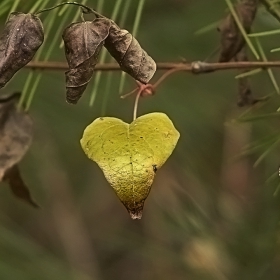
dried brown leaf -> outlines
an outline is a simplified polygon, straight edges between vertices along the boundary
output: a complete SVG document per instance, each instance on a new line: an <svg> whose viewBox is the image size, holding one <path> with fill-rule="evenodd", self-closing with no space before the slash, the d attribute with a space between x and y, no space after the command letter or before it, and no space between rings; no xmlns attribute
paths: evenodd
<svg viewBox="0 0 280 280"><path fill-rule="evenodd" d="M0 181L2 180L5 173L9 169L19 162L25 154L29 148L32 140L32 121L28 114L16 108L16 103L18 95L13 95L7 98L0 99Z"/></svg>
<svg viewBox="0 0 280 280"><path fill-rule="evenodd" d="M248 106L249 106L255 103L255 99L253 97L251 89L248 78L246 77L238 79L238 99L237 104L239 107Z"/></svg>
<svg viewBox="0 0 280 280"><path fill-rule="evenodd" d="M3 179L8 183L13 193L16 197L21 199L25 201L31 205L36 208L38 208L38 206L33 200L28 189L23 180L20 173L19 169L17 165L14 165L14 166L7 170L5 174Z"/></svg>
<svg viewBox="0 0 280 280"><path fill-rule="evenodd" d="M17 93L0 99L0 181L6 181L9 185L14 195L26 201L35 207L38 207L36 203L32 200L28 189L22 179L17 165L26 153L30 146L32 139L32 128L33 124L31 118L24 112L17 109L16 104L20 95Z"/></svg>
<svg viewBox="0 0 280 280"><path fill-rule="evenodd" d="M97 64L99 54L104 44L104 41L108 35L111 24L111 20L104 18L97 18L93 21L89 21L73 23L65 29L62 36L65 44L65 55L70 69L65 73L66 77L66 89L67 87L66 98L67 102L74 104L79 100L86 88L93 74L95 65Z"/></svg>
<svg viewBox="0 0 280 280"><path fill-rule="evenodd" d="M139 43L127 30L121 29L114 23L113 23L110 29L109 35L105 41L105 46L109 52L116 60L119 64L122 70L130 75L135 79L142 83L147 84L153 76L156 70L156 64L152 58L143 50Z"/></svg>
<svg viewBox="0 0 280 280"><path fill-rule="evenodd" d="M231 13L223 20L218 29L221 34L221 50L219 60L219 62L227 62L234 58L241 50L245 45L245 40L238 27ZM243 0L242 2L237 4L235 7L236 12L243 27L248 34L251 32L251 27L253 23L256 14L257 8L257 0Z"/></svg>
<svg viewBox="0 0 280 280"><path fill-rule="evenodd" d="M36 52L43 42L44 38L43 27L40 19L36 16L32 14L27 14L15 12L16 13L11 13L0 38L0 88L5 86L6 83L12 78L15 73L29 62L31 61Z"/></svg>

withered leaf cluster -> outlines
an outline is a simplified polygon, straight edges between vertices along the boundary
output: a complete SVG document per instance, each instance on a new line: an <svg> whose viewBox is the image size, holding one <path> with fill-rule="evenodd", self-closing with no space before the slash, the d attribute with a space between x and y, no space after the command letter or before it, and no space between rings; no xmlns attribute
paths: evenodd
<svg viewBox="0 0 280 280"><path fill-rule="evenodd" d="M142 48L136 39L127 31L120 28L111 20L101 15L96 15L96 19L92 21L85 21L73 23L64 30L62 37L64 41L66 58L70 69L65 73L66 79L66 98L67 102L74 104L79 100L86 88L93 75L94 69L99 57L101 49L105 45L110 54L114 57L119 64L122 70L126 72L138 81L145 84L149 82L156 70L156 65L154 61ZM0 38L0 88L4 87L17 71L31 61L38 49L44 41L44 33L41 20L34 14L26 14L18 12L11 13Z"/></svg>
<svg viewBox="0 0 280 280"><path fill-rule="evenodd" d="M223 20L217 30L220 31L221 39L221 49L220 53L219 62L227 62L233 59L242 49L245 45L245 40L231 13L229 13L224 20ZM257 0L243 0L243 1L235 5L235 10L242 25L245 31L249 34L251 31L251 27L253 23L257 10Z"/></svg>
<svg viewBox="0 0 280 280"><path fill-rule="evenodd" d="M93 75L94 69L103 45L116 60L119 64L122 70L126 72L135 79L145 84L149 82L156 70L156 64L152 58L144 51L136 39L127 31L120 28L110 19L103 17L98 17L94 20L74 23L67 27L63 34L63 38L65 45L65 52L67 61L70 69L65 73L66 77L66 100L70 103L75 104L82 95Z"/></svg>
<svg viewBox="0 0 280 280"><path fill-rule="evenodd" d="M11 79L16 72L30 62L38 49L44 41L44 37L43 28L41 21L38 17L32 14L27 14L16 12L10 14L9 18L5 25L3 32L0 38L0 88L4 87L7 82Z"/></svg>
<svg viewBox="0 0 280 280"><path fill-rule="evenodd" d="M0 175L0 182L4 181L8 183L14 195L24 200L34 206L37 207L36 203L32 199L29 192L20 175L18 164L22 159L28 150L32 141L32 130L33 124L31 119L27 113L17 109L16 104L18 100L19 94L14 94L0 99Z"/></svg>

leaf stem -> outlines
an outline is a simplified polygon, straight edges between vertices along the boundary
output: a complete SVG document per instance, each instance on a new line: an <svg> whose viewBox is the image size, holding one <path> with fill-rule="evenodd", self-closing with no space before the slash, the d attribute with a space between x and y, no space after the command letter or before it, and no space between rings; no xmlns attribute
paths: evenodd
<svg viewBox="0 0 280 280"><path fill-rule="evenodd" d="M179 69L173 68L175 69L171 69L163 74L154 85L154 88L156 88L169 76L175 72L181 71L181 69Z"/></svg>
<svg viewBox="0 0 280 280"><path fill-rule="evenodd" d="M35 14L37 15L44 12L50 11L59 7L66 5L75 5L80 7L86 10L83 10L83 13L92 13L97 17L104 17L104 16L98 13L94 10L87 6L80 3L74 2L65 2L58 4L52 7L37 11Z"/></svg>
<svg viewBox="0 0 280 280"><path fill-rule="evenodd" d="M133 121L136 120L137 116L138 105L139 103L139 99L141 95L141 91L142 93L141 89L140 89L137 94L135 101L133 113Z"/></svg>
<svg viewBox="0 0 280 280"><path fill-rule="evenodd" d="M138 89L139 88L135 88L135 89L126 94L125 94L121 96L119 97L123 99L124 99L129 96L136 92Z"/></svg>

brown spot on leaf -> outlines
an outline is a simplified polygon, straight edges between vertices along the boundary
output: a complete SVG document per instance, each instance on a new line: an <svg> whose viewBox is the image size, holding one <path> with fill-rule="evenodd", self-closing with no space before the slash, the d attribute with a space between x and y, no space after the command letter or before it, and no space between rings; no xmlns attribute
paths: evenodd
<svg viewBox="0 0 280 280"><path fill-rule="evenodd" d="M156 173L158 169L157 170L157 165L155 164L152 165L154 173Z"/></svg>

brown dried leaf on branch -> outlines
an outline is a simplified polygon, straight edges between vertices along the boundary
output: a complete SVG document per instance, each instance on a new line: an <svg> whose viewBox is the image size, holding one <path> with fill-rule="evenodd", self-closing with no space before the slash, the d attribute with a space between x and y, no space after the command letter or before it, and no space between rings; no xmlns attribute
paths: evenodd
<svg viewBox="0 0 280 280"><path fill-rule="evenodd" d="M21 176L18 165L14 165L14 166L7 170L4 176L3 181L7 182L10 186L11 190L15 196L27 202L31 205L36 208L38 208L38 206L33 200L28 189Z"/></svg>
<svg viewBox="0 0 280 280"><path fill-rule="evenodd" d="M221 34L221 49L220 53L219 62L227 62L234 58L241 50L245 45L245 40L236 23L231 13L230 12L222 22L218 28ZM242 25L245 31L249 34L251 32L251 28L257 11L257 7L258 1L256 0L244 0L235 6L235 10Z"/></svg>
<svg viewBox="0 0 280 280"><path fill-rule="evenodd" d="M240 107L253 105L255 102L256 104L256 100L253 96L248 77L243 77L238 79L238 98L237 105ZM243 47L241 51L235 56L235 61L248 61L248 59L246 51L246 47ZM249 71L247 70L242 70L241 73L245 73Z"/></svg>
<svg viewBox="0 0 280 280"><path fill-rule="evenodd" d="M153 76L156 70L156 64L152 58L144 51L136 39L127 30L121 29L114 23L112 24L109 35L105 41L105 46L109 52L116 60L119 64L122 70L130 75L135 79L142 83L147 84Z"/></svg>
<svg viewBox="0 0 280 280"><path fill-rule="evenodd" d="M0 88L5 86L5 85L13 76L16 72L30 62L38 49L44 41L44 37L43 28L41 21L38 17L32 14L27 14L16 12L11 14L6 24L3 32L0 38Z"/></svg>
<svg viewBox="0 0 280 280"><path fill-rule="evenodd" d="M32 140L32 130L33 124L31 119L28 114L17 109L16 104L20 94L13 94L13 95L0 99L0 175L0 182L5 181L9 184L14 195L37 207L36 203L32 199L28 189L21 178L17 164L20 162L30 147Z"/></svg>
<svg viewBox="0 0 280 280"><path fill-rule="evenodd" d="M64 41L66 58L70 69L65 73L66 77L66 99L68 103L76 104L82 95L93 75L94 69L105 40L109 33L109 29L111 25L111 20L104 18L97 18L93 21L89 21L73 23L65 29L62 36Z"/></svg>

